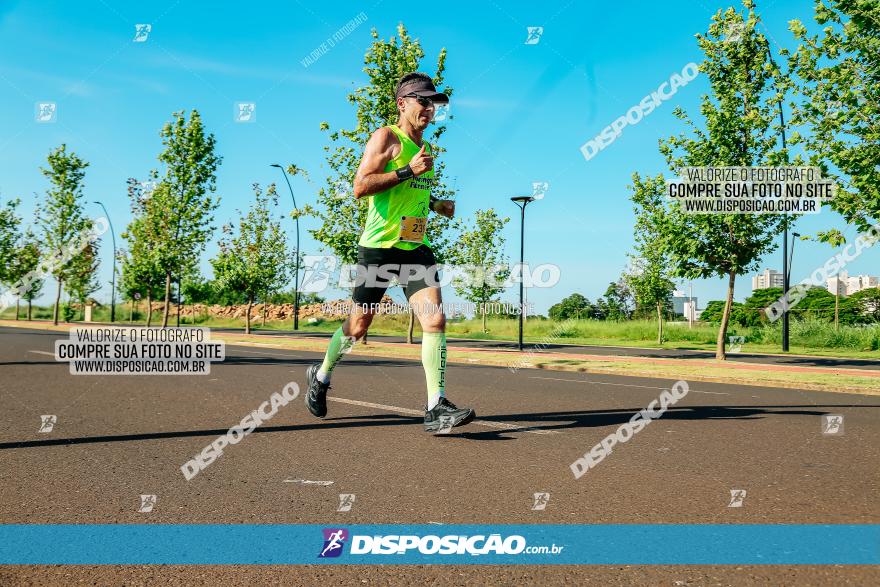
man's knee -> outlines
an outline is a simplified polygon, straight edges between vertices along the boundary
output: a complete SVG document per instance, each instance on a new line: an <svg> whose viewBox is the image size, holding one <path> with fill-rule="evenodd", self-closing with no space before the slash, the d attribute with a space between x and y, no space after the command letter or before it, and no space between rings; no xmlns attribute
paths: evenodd
<svg viewBox="0 0 880 587"><path fill-rule="evenodd" d="M352 336L358 339L362 338L367 332L372 321L372 314L354 314L348 318L348 328L343 330L348 336Z"/></svg>
<svg viewBox="0 0 880 587"><path fill-rule="evenodd" d="M424 331L442 332L445 331L446 321L445 316L441 311L436 313L427 313L420 316L420 322Z"/></svg>

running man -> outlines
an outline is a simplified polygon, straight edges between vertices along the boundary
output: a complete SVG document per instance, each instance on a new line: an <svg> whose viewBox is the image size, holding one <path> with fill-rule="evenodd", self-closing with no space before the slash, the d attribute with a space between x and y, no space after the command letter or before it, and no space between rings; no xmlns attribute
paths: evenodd
<svg viewBox="0 0 880 587"><path fill-rule="evenodd" d="M471 422L476 415L473 409L459 408L445 398L446 347L445 320L435 258L425 233L429 209L450 218L454 215L454 201L434 198L430 192L434 176L431 146L423 140L423 133L434 117L437 103L448 103L448 96L437 91L430 77L418 72L404 75L397 84L395 94L399 117L396 125L385 126L375 131L368 141L354 181L354 198L370 197L367 220L358 246L358 269L366 275L366 280L353 289L351 314L333 335L322 364L311 365L307 371L308 392L304 402L315 417L324 418L327 412L326 397L333 368L354 342L366 334L380 301L390 283L390 275L396 275L422 328L422 361L426 376L427 390L424 423L426 431L436 432L444 425L460 426ZM378 266L388 273L379 272L383 279L376 279Z"/></svg>

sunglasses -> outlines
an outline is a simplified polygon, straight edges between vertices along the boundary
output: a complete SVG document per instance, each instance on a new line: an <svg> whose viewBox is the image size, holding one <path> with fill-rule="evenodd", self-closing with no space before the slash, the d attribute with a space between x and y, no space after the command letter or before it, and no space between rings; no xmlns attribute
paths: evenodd
<svg viewBox="0 0 880 587"><path fill-rule="evenodd" d="M402 97L406 98L409 97L416 99L420 106L427 108L428 107L434 106L433 101L429 98L412 94L410 94Z"/></svg>

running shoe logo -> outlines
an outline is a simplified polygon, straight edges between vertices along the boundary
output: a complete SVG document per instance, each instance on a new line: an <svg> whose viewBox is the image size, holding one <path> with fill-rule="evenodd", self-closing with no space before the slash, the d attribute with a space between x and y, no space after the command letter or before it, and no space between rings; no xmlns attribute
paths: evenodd
<svg viewBox="0 0 880 587"><path fill-rule="evenodd" d="M345 541L348 539L349 534L346 529L338 528L326 528L322 530L324 538L323 546L322 550L319 554L319 558L326 558L337 557L342 554Z"/></svg>

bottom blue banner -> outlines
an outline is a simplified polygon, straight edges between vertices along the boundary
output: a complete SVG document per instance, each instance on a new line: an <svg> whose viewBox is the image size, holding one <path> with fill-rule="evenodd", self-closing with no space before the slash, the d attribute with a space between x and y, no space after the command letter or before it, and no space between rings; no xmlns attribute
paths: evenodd
<svg viewBox="0 0 880 587"><path fill-rule="evenodd" d="M665 564L880 564L880 525L376 525L174 525L150 524L106 525L0 525L0 564L645 564L654 565Z"/></svg>

